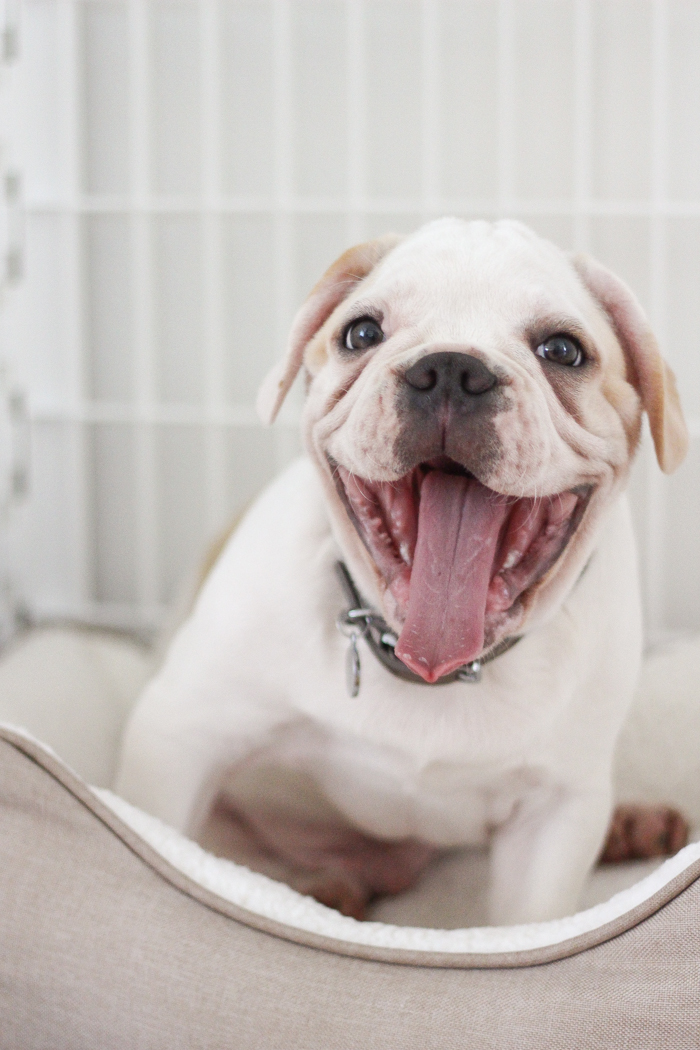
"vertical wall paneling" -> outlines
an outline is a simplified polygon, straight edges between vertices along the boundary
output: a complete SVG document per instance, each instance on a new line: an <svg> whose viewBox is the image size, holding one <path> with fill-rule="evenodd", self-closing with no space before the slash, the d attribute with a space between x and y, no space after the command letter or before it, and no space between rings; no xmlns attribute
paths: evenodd
<svg viewBox="0 0 700 1050"><path fill-rule="evenodd" d="M204 397L205 367L204 334L205 277L211 278L204 265L203 224L205 217L199 210L154 214L151 221L152 257L153 330L155 357L154 379L156 399L159 404L202 405Z"/></svg>
<svg viewBox="0 0 700 1050"><path fill-rule="evenodd" d="M159 542L156 493L157 482L154 425L150 412L155 398L154 354L155 342L154 320L152 218L149 207L151 190L151 78L149 65L150 31L147 0L128 0L130 68L130 212L133 232L132 241L134 284L134 306L135 394L134 405L136 497L136 546L135 553L138 608L139 615L148 619L158 600Z"/></svg>
<svg viewBox="0 0 700 1050"><path fill-rule="evenodd" d="M272 32L274 63L274 250L274 287L271 291L275 305L275 355L282 354L294 310L293 267L292 164L293 160L294 111L292 93L291 19L290 0L273 0L273 25ZM281 426L276 435L276 454L280 467L284 461L287 436ZM288 397L281 416L281 424L289 418L293 406L298 403L297 389Z"/></svg>
<svg viewBox="0 0 700 1050"><path fill-rule="evenodd" d="M17 284L24 267L24 234L21 208L22 186L21 172L15 167L14 144L7 119L16 85L13 66L19 50L19 13L14 4L5 3L2 21L2 51L0 58L0 176L3 193L0 200L0 544L0 647L12 636L19 618L15 579L17 568L13 554L13 529L18 523L18 506L26 492L28 478L20 433L26 400L16 372L12 316L13 285Z"/></svg>
<svg viewBox="0 0 700 1050"><path fill-rule="evenodd" d="M421 124L422 184L423 218L427 220L440 214L441 188L442 184L441 171L442 146L441 141L440 100L439 6L436 0L422 0L421 11L421 72L422 86Z"/></svg>
<svg viewBox="0 0 700 1050"><path fill-rule="evenodd" d="M291 61L289 72L293 111L293 134L290 138L291 187L295 197L342 200L347 194L347 141L345 131L348 119L347 104L347 68L343 59L347 30L346 21L347 9L342 0L299 0L291 6L289 49ZM322 126L325 130L323 137L317 133Z"/></svg>
<svg viewBox="0 0 700 1050"><path fill-rule="evenodd" d="M591 45L591 13L589 0L575 0L574 11L574 63L572 71L574 90L573 197L573 247L578 251L588 251L590 247L589 213L591 190L591 86L592 68Z"/></svg>
<svg viewBox="0 0 700 1050"><path fill-rule="evenodd" d="M245 407L251 424L255 422L254 404L258 386L281 348L285 333L274 309L264 307L265 300L271 301L275 294L278 279L276 251L279 245L279 232L273 211L256 211L242 214L224 214L221 219L222 282L221 301L224 345L222 349L223 387L221 393L228 408Z"/></svg>
<svg viewBox="0 0 700 1050"><path fill-rule="evenodd" d="M436 15L439 25L439 49L438 78L441 205L448 213L464 211L464 202L470 202L468 210L487 210L492 207L498 179L499 137L500 68L498 58L499 5L490 0L442 0L437 7Z"/></svg>
<svg viewBox="0 0 700 1050"><path fill-rule="evenodd" d="M275 136L269 132L275 122L275 17L273 0L225 0L218 4L218 21L220 33L220 122L218 135L220 143L222 190L228 196L269 204L275 181Z"/></svg>
<svg viewBox="0 0 700 1050"><path fill-rule="evenodd" d="M514 210L515 195L514 170L514 91L515 5L514 0L498 0L498 34L496 59L498 71L498 155L497 190L498 212L499 216L509 216Z"/></svg>
<svg viewBox="0 0 700 1050"><path fill-rule="evenodd" d="M87 398L85 328L85 288L82 246L83 238L83 217L79 206L83 183L82 159L84 145L81 96L81 39L80 12L76 2L58 4L57 41L63 65L64 107L60 121L60 137L63 148L62 161L65 197L69 206L64 216L65 238L62 266L66 275L66 330L68 386L71 405L81 406ZM90 484L88 436L85 426L76 425L65 430L71 466L63 488L65 502L55 526L65 535L66 554L72 579L72 598L77 605L89 601L94 585L94 534L90 502Z"/></svg>
<svg viewBox="0 0 700 1050"><path fill-rule="evenodd" d="M136 606L138 593L134 552L137 542L136 499L134 464L134 427L124 423L112 424L106 423L92 426L89 431L92 447L91 476L93 492L94 564L94 592L92 596L97 603L127 608Z"/></svg>
<svg viewBox="0 0 700 1050"><path fill-rule="evenodd" d="M593 152L592 181L594 194L602 199L620 202L639 202L648 200L651 180L652 79L651 68L653 13L651 0L593 0L591 7L593 74L592 81L593 133L594 147Z"/></svg>
<svg viewBox="0 0 700 1050"><path fill-rule="evenodd" d="M657 470L648 433L630 486L640 543L647 622L653 636L700 626L695 534L700 444L700 298L700 10L695 0L25 0L12 130L26 198L26 271L12 308L20 378L28 386L34 432L33 495L23 508L12 555L25 602L37 617L59 614L130 626L158 624L182 574L205 544L299 449L300 383L292 392L273 431L261 428L254 410L256 387L285 346L290 320L318 276L348 244L389 231L409 232L433 214L520 218L564 248L590 251L626 279L643 304L678 378L694 441L689 462L669 481Z"/></svg>
<svg viewBox="0 0 700 1050"><path fill-rule="evenodd" d="M665 353L667 345L666 312L666 217L665 211L667 176L667 135L666 131L668 35L665 0L653 0L652 8L651 65L651 149L650 192L651 209L649 245L649 315L661 348ZM667 507L663 498L662 481L658 467L648 458L647 484L649 495L646 526L645 553L646 570L643 582L649 632L657 635L663 627L665 541L667 532L665 518Z"/></svg>
<svg viewBox="0 0 700 1050"><path fill-rule="evenodd" d="M669 52L667 98L669 198L677 202L697 200L700 195L700 64L697 57L700 52L700 4L695 0L676 0L667 4L666 14Z"/></svg>
<svg viewBox="0 0 700 1050"><path fill-rule="evenodd" d="M127 403L134 399L134 356L133 309L134 281L132 267L131 234L128 216L122 212L108 212L103 214L86 214L83 218L82 252L83 256L85 308L85 380L90 400Z"/></svg>
<svg viewBox="0 0 700 1050"><path fill-rule="evenodd" d="M152 0L146 4L149 36L149 61L151 169L152 189L159 193L178 195L197 195L201 190L202 74L201 51L199 47L201 5L191 0Z"/></svg>
<svg viewBox="0 0 700 1050"><path fill-rule="evenodd" d="M347 166L347 239L349 244L360 243L368 234L362 217L366 207L366 142L365 119L367 102L364 39L364 0L346 0L346 34L345 57L347 101L346 146Z"/></svg>
<svg viewBox="0 0 700 1050"><path fill-rule="evenodd" d="M224 528L226 516L225 483L225 446L223 430L215 421L221 415L224 403L225 352L223 299L224 294L223 245L223 224L218 205L222 192L222 167L219 131L222 122L221 105L221 32L220 5L213 0L206 0L201 8L200 59L202 74L202 181L204 202L203 253L202 282L204 363L204 394L207 422L205 434L205 476L206 510L204 521L205 535L212 536Z"/></svg>
<svg viewBox="0 0 700 1050"><path fill-rule="evenodd" d="M420 201L422 176L421 147L422 69L421 8L417 0L372 0L365 4L365 26L364 45L367 81L372 91L368 92L365 121L367 158L367 194L380 199L401 201L404 207L408 200Z"/></svg>

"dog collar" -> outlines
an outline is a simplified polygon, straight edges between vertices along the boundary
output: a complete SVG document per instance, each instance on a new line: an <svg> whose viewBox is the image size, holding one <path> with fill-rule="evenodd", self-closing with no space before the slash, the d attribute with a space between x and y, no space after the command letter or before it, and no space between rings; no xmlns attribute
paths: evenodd
<svg viewBox="0 0 700 1050"><path fill-rule="evenodd" d="M416 684L429 685L447 684L457 681L474 684L481 680L482 667L506 652L519 642L522 636L516 636L504 639L480 657L466 664L450 674L440 678L434 683L428 683L408 668L394 653L398 638L383 618L362 602L360 595L345 564L339 560L334 567L350 608L340 614L336 622L338 629L350 642L346 658L346 682L349 695L353 698L359 694L361 675L360 658L357 643L360 636L364 638L370 650L383 666L397 677Z"/></svg>

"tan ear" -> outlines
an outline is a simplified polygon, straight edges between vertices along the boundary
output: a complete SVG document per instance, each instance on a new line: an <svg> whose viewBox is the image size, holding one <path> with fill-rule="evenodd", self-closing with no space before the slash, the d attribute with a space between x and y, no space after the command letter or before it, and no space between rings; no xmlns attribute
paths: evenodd
<svg viewBox="0 0 700 1050"><path fill-rule="evenodd" d="M336 307L400 240L398 236L390 234L348 249L326 272L314 287L293 321L284 358L273 367L262 383L257 398L257 411L263 422L272 424L302 365L305 348L313 336L321 327Z"/></svg>
<svg viewBox="0 0 700 1050"><path fill-rule="evenodd" d="M587 288L605 311L625 352L632 371L632 380L639 394L648 416L658 462L663 472L672 473L681 463L687 454L689 439L673 372L663 359L643 309L630 289L613 273L585 253L572 256L572 262Z"/></svg>

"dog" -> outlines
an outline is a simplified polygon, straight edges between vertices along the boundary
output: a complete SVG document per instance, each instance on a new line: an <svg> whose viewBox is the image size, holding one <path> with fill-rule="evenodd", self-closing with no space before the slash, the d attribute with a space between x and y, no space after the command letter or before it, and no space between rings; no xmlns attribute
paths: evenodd
<svg viewBox="0 0 700 1050"><path fill-rule="evenodd" d="M127 728L116 791L201 842L217 806L231 817L231 841L245 861L358 918L373 897L409 887L436 853L453 847L489 844L489 922L506 925L552 919L574 912L585 878L601 850L612 809L611 772L615 743L633 695L641 658L642 632L635 546L625 490L646 411L659 465L669 473L684 459L688 439L673 375L662 359L642 308L622 281L586 255L568 255L521 224L444 218L405 238L384 237L348 250L323 276L294 320L285 358L266 379L257 402L263 419L272 422L299 371L307 380L303 427L306 455L269 486L225 545L158 673L136 706Z"/></svg>

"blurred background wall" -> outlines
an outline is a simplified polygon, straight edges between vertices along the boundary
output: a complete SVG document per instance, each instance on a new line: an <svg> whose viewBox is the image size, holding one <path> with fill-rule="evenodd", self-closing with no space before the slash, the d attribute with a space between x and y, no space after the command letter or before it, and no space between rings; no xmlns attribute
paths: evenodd
<svg viewBox="0 0 700 1050"><path fill-rule="evenodd" d="M3 407L14 450L5 477L27 456L23 404L28 406L31 438L29 493L0 518L2 565L13 602L35 618L64 616L144 628L159 623L178 582L206 543L297 451L298 396L272 431L259 426L253 408L256 386L283 346L291 316L319 274L349 244L384 231L410 231L431 216L518 217L566 249L587 249L627 279L648 311L678 379L693 438L689 460L672 479L661 478L645 439L633 484L650 638L700 627L700 4L695 0L22 0L6 0L5 18L19 41L0 79L5 206L17 255L17 200L21 190L21 262L0 306L0 361L10 378Z"/></svg>

